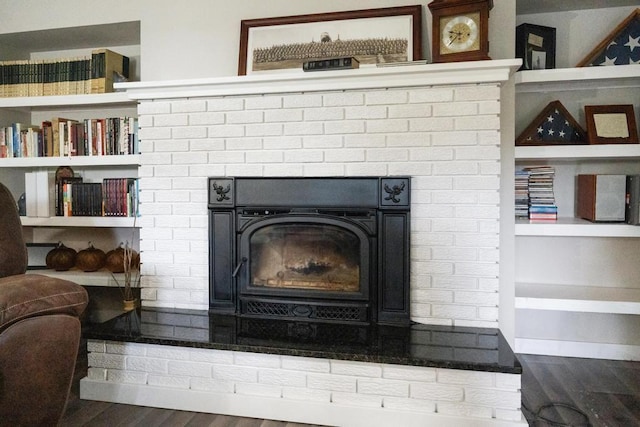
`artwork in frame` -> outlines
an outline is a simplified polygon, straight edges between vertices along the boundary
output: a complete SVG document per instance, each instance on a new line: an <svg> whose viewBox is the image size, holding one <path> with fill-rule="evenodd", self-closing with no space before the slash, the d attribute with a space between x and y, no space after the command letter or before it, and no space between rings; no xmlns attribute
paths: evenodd
<svg viewBox="0 0 640 427"><path fill-rule="evenodd" d="M585 106L585 113L587 126L588 144L604 144L639 143L638 135L633 104L626 105L597 105Z"/></svg>
<svg viewBox="0 0 640 427"><path fill-rule="evenodd" d="M523 64L520 70L555 69L556 43L556 28L524 23L516 27L516 57L523 59Z"/></svg>
<svg viewBox="0 0 640 427"><path fill-rule="evenodd" d="M640 8L635 10L623 21L584 58L575 67L596 66L627 65L634 64L640 64Z"/></svg>
<svg viewBox="0 0 640 427"><path fill-rule="evenodd" d="M259 72L279 70L301 69L304 62L343 57L355 57L361 66L368 64L415 61L422 59L422 5L348 11L246 20L241 21L240 45L238 75L245 75Z"/></svg>
<svg viewBox="0 0 640 427"><path fill-rule="evenodd" d="M516 138L515 145L520 146L545 145L562 145L583 144L587 144L586 134L584 130L567 110L560 101L556 100L551 102L543 109L523 132Z"/></svg>

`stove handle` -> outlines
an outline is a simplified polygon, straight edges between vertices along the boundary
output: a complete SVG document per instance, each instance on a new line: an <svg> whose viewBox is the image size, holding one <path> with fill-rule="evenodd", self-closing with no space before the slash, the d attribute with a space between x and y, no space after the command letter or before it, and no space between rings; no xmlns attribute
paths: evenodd
<svg viewBox="0 0 640 427"><path fill-rule="evenodd" d="M248 260L246 257L242 257L242 258L239 264L237 265L232 274L232 278L233 276L234 278L237 276L240 269L244 263Z"/></svg>

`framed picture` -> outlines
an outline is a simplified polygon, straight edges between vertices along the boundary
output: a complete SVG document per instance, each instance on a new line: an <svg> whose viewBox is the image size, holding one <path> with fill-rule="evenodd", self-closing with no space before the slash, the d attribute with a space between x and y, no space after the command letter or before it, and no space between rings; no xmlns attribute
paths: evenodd
<svg viewBox="0 0 640 427"><path fill-rule="evenodd" d="M555 28L525 23L516 27L516 57L523 59L523 64L520 70L555 69L556 43L556 30Z"/></svg>
<svg viewBox="0 0 640 427"><path fill-rule="evenodd" d="M585 113L587 126L588 144L606 144L639 143L638 136L633 105L600 105L596 106L585 106Z"/></svg>
<svg viewBox="0 0 640 427"><path fill-rule="evenodd" d="M49 252L57 247L57 243L26 243L28 255L28 262L27 269L30 270L44 269L48 268L46 264L46 257Z"/></svg>
<svg viewBox="0 0 640 427"><path fill-rule="evenodd" d="M360 65L369 64L412 61L421 59L422 53L421 39L422 5L361 10L247 20L241 20L240 45L238 75L245 75L257 72L301 68L304 62L336 58L355 57Z"/></svg>
<svg viewBox="0 0 640 427"><path fill-rule="evenodd" d="M637 64L640 59L640 51L632 41L637 41L640 36L640 8L634 11L623 21L582 60L575 66L577 67L607 65L620 65Z"/></svg>
<svg viewBox="0 0 640 427"><path fill-rule="evenodd" d="M566 109L560 101L556 100L549 103L536 117L522 133L516 138L515 145L520 146L547 145L560 145L587 144L586 133L573 117Z"/></svg>

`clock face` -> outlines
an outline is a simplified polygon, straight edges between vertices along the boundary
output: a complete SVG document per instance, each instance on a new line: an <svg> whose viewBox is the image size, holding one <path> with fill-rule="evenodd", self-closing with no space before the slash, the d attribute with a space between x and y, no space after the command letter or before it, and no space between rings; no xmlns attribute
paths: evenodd
<svg viewBox="0 0 640 427"><path fill-rule="evenodd" d="M447 54L463 52L476 51L480 49L479 36L479 31L480 13L476 12L462 15L442 17L440 21L441 34L440 39L440 54Z"/></svg>

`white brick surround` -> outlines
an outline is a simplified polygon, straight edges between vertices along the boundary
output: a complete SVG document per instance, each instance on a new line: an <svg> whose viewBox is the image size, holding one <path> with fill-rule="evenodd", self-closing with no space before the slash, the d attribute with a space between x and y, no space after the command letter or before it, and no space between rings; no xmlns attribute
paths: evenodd
<svg viewBox="0 0 640 427"><path fill-rule="evenodd" d="M207 176L360 176L411 175L411 320L424 324L498 328L499 272L500 108L501 86L519 66L519 61L503 60L285 75L253 76L183 82L153 82L120 84L139 104L142 165L140 169L142 292L143 306L208 310L208 245ZM208 412L340 426L526 425L520 411L520 375L514 374L345 361L231 351L90 340L89 345L89 376L81 381L81 398Z"/></svg>
<svg viewBox="0 0 640 427"><path fill-rule="evenodd" d="M447 84L426 65L418 78L405 82L407 71L365 70L352 90L334 89L345 85L338 79L299 78L261 92L260 86L242 87L243 78L215 81L213 95L206 94L210 87L202 83L199 97L197 87L177 94L167 90L163 95L131 92L140 99L139 115L142 158L141 175L141 246L143 266L142 297L144 306L208 309L207 180L209 176L329 176L412 175L411 238L411 319L420 323L461 326L498 327L500 135L500 77L472 83L461 77ZM368 78L376 81L374 87L364 85ZM275 81L266 79L267 87Z"/></svg>

